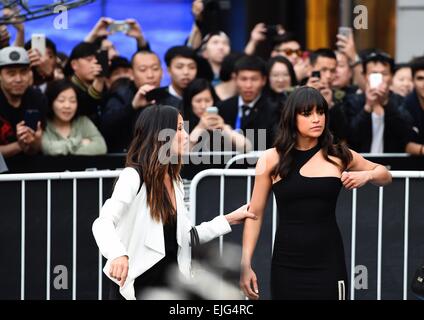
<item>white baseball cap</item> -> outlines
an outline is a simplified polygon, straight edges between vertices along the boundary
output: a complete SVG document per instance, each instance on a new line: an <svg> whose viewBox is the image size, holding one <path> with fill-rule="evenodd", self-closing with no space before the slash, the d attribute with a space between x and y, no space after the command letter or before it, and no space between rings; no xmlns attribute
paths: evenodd
<svg viewBox="0 0 424 320"><path fill-rule="evenodd" d="M24 48L20 47L9 46L4 48L0 50L0 67L12 65L28 65L31 63L30 62L27 51Z"/></svg>

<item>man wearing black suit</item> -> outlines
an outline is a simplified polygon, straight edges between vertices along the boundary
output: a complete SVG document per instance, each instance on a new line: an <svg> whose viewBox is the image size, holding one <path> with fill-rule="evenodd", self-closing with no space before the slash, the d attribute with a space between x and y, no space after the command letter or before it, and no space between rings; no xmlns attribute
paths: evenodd
<svg viewBox="0 0 424 320"><path fill-rule="evenodd" d="M223 101L219 107L219 112L226 123L236 130L240 130L252 143L254 150L264 150L273 146L275 130L279 120L279 115L275 107L267 103L267 100L263 93L263 89L266 83L266 64L261 58L254 56L244 56L238 60L235 66L236 84L239 95Z"/></svg>

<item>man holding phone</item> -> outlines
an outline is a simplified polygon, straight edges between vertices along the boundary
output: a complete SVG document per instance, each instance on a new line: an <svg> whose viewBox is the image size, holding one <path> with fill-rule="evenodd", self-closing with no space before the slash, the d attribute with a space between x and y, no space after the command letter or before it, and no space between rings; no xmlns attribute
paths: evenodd
<svg viewBox="0 0 424 320"><path fill-rule="evenodd" d="M161 102L161 95L156 92L160 85L163 73L161 65L160 58L153 52L144 50L134 54L131 60L131 64L134 81L119 83L115 90L109 92L108 97L101 114L100 123L101 131L106 141L109 152L116 153L126 152L133 135L133 130L134 124L139 115L147 105L151 104L152 100L156 100L157 103ZM164 90L160 89L161 93Z"/></svg>
<svg viewBox="0 0 424 320"><path fill-rule="evenodd" d="M383 153L387 152L396 153L401 153L405 152L408 134L408 129L406 120L400 109L403 102L403 98L389 90L392 79L394 68L394 60L386 53L379 51L372 51L365 59L363 63L364 76L367 80L365 94L355 96L355 99L349 99L346 109L349 120L350 127L349 144L356 152L373 153Z"/></svg>
<svg viewBox="0 0 424 320"><path fill-rule="evenodd" d="M20 47L6 47L0 51L0 153L6 158L22 153L27 154L34 154L40 151L41 143L43 116L47 106L46 98L40 91L31 87L31 76L30 61L26 50Z"/></svg>
<svg viewBox="0 0 424 320"><path fill-rule="evenodd" d="M98 126L99 124L99 111L103 103L103 99L105 95L105 83L106 79L103 73L102 67L97 59L99 55L98 47L92 43L82 42L73 48L65 69L65 74L71 77L71 80L77 93L78 105L80 114L87 116Z"/></svg>
<svg viewBox="0 0 424 320"><path fill-rule="evenodd" d="M26 42L24 47L28 52L31 67L33 74L34 81L34 85L38 86L43 92L48 82L54 80L54 72L56 67L57 59L57 51L55 43L51 39L47 38L42 34L35 34L32 36L32 40Z"/></svg>

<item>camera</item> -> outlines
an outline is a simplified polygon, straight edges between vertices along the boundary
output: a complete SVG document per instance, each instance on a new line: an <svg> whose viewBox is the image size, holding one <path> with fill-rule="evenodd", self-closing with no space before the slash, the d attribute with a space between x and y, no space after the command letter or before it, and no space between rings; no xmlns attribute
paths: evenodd
<svg viewBox="0 0 424 320"><path fill-rule="evenodd" d="M311 75L311 77L317 78L321 78L321 76L320 71L313 71Z"/></svg>
<svg viewBox="0 0 424 320"><path fill-rule="evenodd" d="M101 77L107 77L109 72L109 66L108 51L106 50L99 50L96 55L96 59L99 65L101 66L102 70L100 74Z"/></svg>
<svg viewBox="0 0 424 320"><path fill-rule="evenodd" d="M265 34L268 39L272 39L278 35L278 29L277 25L266 25L266 30Z"/></svg>

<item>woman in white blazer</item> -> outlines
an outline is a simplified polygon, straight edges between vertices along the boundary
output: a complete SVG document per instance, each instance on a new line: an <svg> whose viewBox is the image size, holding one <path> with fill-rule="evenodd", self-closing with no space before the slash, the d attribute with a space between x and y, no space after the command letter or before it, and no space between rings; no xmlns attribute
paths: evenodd
<svg viewBox="0 0 424 320"><path fill-rule="evenodd" d="M127 155L126 167L121 173L116 183L111 198L107 200L101 210L99 218L93 223L92 230L99 249L107 261L103 271L113 281L110 298L136 299L145 288L166 286L165 278L169 266L176 263L183 274L190 277L191 261L190 234L192 226L186 212L184 201L184 190L180 175L182 154L187 149L188 135L183 126L183 119L176 108L165 106L154 106L146 107L140 115L135 126L134 136ZM257 219L254 214L247 212L247 206L243 206L230 214L219 216L208 222L204 222L195 227L201 244L231 231L230 225L241 223L247 218Z"/></svg>

